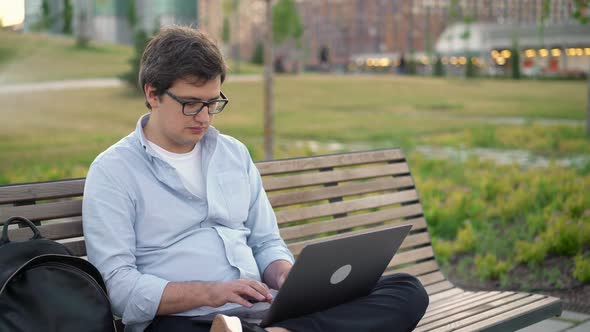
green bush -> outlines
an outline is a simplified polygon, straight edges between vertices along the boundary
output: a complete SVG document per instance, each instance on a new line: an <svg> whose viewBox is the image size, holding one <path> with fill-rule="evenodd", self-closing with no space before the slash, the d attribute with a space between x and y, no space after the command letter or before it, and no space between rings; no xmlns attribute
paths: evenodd
<svg viewBox="0 0 590 332"><path fill-rule="evenodd" d="M455 242L455 253L466 253L474 251L476 247L477 239L471 222L467 222L465 227L458 231L457 238Z"/></svg>
<svg viewBox="0 0 590 332"><path fill-rule="evenodd" d="M454 245L452 241L444 240L440 240L433 237L432 242L434 251L437 259L440 264L445 265L449 263L451 257L454 255L455 251Z"/></svg>
<svg viewBox="0 0 590 332"><path fill-rule="evenodd" d="M567 217L561 217L551 221L547 230L542 236L547 243L549 251L558 255L569 256L573 256L582 250L584 238L584 228L574 221Z"/></svg>
<svg viewBox="0 0 590 332"><path fill-rule="evenodd" d="M577 255L574 259L574 269L573 276L579 281L584 283L589 282L590 282L590 258L585 257L582 255Z"/></svg>
<svg viewBox="0 0 590 332"><path fill-rule="evenodd" d="M476 255L475 260L475 272L477 276L484 280L487 279L499 279L507 273L510 268L510 263L507 261L501 261L497 259L495 255L490 253L484 256Z"/></svg>
<svg viewBox="0 0 590 332"><path fill-rule="evenodd" d="M516 252L515 261L519 263L527 263L538 264L542 262L545 258L547 253L547 246L541 241L536 241L531 243L524 241L518 241L515 246L516 246Z"/></svg>
<svg viewBox="0 0 590 332"><path fill-rule="evenodd" d="M532 168L526 169L513 165L500 165L471 159L466 162L433 160L428 160L419 155L411 155L410 159L433 240L437 256L441 255L441 262L451 262L456 254L469 254L478 255L477 277L485 278L498 277L514 263L537 266L549 255L572 257L590 247L590 197L586 192L590 185L590 175L581 176L576 169L552 165L546 168ZM468 255L460 257L462 262ZM491 252L494 257L487 257Z"/></svg>

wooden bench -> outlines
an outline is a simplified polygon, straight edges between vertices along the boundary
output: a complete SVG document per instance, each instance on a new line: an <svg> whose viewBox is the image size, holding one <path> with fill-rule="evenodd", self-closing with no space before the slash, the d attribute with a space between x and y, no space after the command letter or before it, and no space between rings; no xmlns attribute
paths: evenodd
<svg viewBox="0 0 590 332"><path fill-rule="evenodd" d="M412 224L412 230L391 262L385 273L406 272L417 276L425 287L430 297L430 307L415 331L512 331L561 314L561 303L559 299L542 295L508 291L467 291L454 286L441 272L435 259L420 200L404 154L398 148L262 162L256 164L263 177L264 186L276 213L281 234L296 257L305 245L333 238L389 227L395 224ZM84 179L69 180L0 186L0 223L12 216L24 216L41 224L40 230L45 237L63 242L77 255L86 256L82 227L81 208ZM16 228L10 230L11 239L25 239L31 236L29 230Z"/></svg>

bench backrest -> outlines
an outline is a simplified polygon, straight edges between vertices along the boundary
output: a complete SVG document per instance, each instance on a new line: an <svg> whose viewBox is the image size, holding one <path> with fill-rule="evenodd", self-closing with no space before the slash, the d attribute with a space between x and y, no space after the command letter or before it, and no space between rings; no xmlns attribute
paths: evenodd
<svg viewBox="0 0 590 332"><path fill-rule="evenodd" d="M412 176L402 151L398 149L389 149L260 162L256 164L263 178L264 186L276 213L281 234L296 257L305 245L327 239L366 232L389 227L394 224L413 224L411 232L390 264L386 273L405 272L418 276L425 285L445 280L435 261L425 219ZM39 223L42 236L62 242L78 256L86 256L83 237L81 212L84 178L60 181L0 186L0 224L11 216L23 216ZM10 230L10 238L16 240L26 239L32 235L28 229L15 227ZM430 292L438 290L426 288Z"/></svg>

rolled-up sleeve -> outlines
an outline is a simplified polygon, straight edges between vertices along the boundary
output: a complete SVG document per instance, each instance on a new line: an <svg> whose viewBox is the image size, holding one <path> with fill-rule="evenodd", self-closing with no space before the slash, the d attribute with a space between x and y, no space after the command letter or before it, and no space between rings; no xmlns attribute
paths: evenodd
<svg viewBox="0 0 590 332"><path fill-rule="evenodd" d="M248 239L248 245L251 247L261 275L272 262L278 260L285 260L294 263L294 258L280 235L275 214L262 185L262 180L258 170L248 155L249 162L248 171L248 175L250 183L251 196L248 218L245 225L252 231Z"/></svg>
<svg viewBox="0 0 590 332"><path fill-rule="evenodd" d="M88 260L98 268L105 281L114 313L122 318L123 324L135 324L149 321L153 319L157 311L164 289L169 281L155 276L141 273L137 270L135 257L136 245L134 223L136 216L134 200L121 179L116 179L104 170L96 161L90 168L85 184L83 206L83 227L87 250Z"/></svg>

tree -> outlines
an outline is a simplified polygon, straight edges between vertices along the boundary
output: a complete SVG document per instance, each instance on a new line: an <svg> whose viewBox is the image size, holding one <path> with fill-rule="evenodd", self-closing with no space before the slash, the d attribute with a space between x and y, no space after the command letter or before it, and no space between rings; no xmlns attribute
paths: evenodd
<svg viewBox="0 0 590 332"><path fill-rule="evenodd" d="M511 51L511 61L512 69L511 67L512 79L513 79L517 80L521 78L520 62L520 58L518 45L515 40L513 47Z"/></svg>
<svg viewBox="0 0 590 332"><path fill-rule="evenodd" d="M63 27L62 32L65 34L71 35L72 33L72 29L73 9L70 0L64 0L63 2L64 6L63 13L62 11L63 23Z"/></svg>
<svg viewBox="0 0 590 332"><path fill-rule="evenodd" d="M46 30L50 28L53 22L52 21L50 5L48 0L43 0L41 4L41 17L39 21L35 23L35 29L38 30Z"/></svg>
<svg viewBox="0 0 590 332"><path fill-rule="evenodd" d="M442 62L442 59L440 55L437 55L436 57L436 61L435 61L433 74L437 77L444 77L445 75L445 71L444 66Z"/></svg>
<svg viewBox="0 0 590 332"><path fill-rule="evenodd" d="M133 34L134 48L134 53L129 62L131 67L129 71L120 76L131 86L137 86L140 68L140 63L141 57L145 48L151 39L146 32L141 28L137 26L138 20L134 1L130 1L127 13L127 17L128 23ZM155 34L159 29L159 25L156 25L154 31ZM143 87L139 88L143 90Z"/></svg>
<svg viewBox="0 0 590 332"><path fill-rule="evenodd" d="M231 52L235 62L235 72L240 73L240 41L239 37L240 15L239 10L240 4L240 0L223 0L222 5L223 14L222 37L225 44L230 44Z"/></svg>
<svg viewBox="0 0 590 332"><path fill-rule="evenodd" d="M297 9L293 0L279 0L273 7L272 12L273 34L273 41L276 46L280 46L283 50L278 55L274 60L275 71L280 72L286 71L284 60L287 52L295 55L293 58L299 58L299 53L298 51L301 47L301 38L303 34L303 29ZM301 61L296 61L297 65ZM294 51L293 48L293 41L294 43Z"/></svg>
<svg viewBox="0 0 590 332"><path fill-rule="evenodd" d="M256 46L252 55L251 62L254 64L262 65L264 62L264 47L262 42L257 42Z"/></svg>
<svg viewBox="0 0 590 332"><path fill-rule="evenodd" d="M230 35L231 37L230 28L230 24L229 17L225 17L223 18L222 33L222 41L227 44L228 43L230 42Z"/></svg>
<svg viewBox="0 0 590 332"><path fill-rule="evenodd" d="M299 47L300 39L303 34L303 27L297 10L293 1L294 0L279 0L274 6L272 12L273 34L273 41L278 44L282 43L289 38L294 38Z"/></svg>
<svg viewBox="0 0 590 332"><path fill-rule="evenodd" d="M464 48L464 55L467 59L465 66L465 78L472 78L476 76L476 71L475 64L470 59L472 54L469 50L468 46L468 42L471 37L471 25L474 19L468 15L464 17L463 22L465 26L465 29L459 38L463 40Z"/></svg>
<svg viewBox="0 0 590 332"><path fill-rule="evenodd" d="M76 43L77 47L84 48L88 46L91 36L90 35L89 8L90 10L90 0L77 0L77 12L75 18L77 21L77 28L75 31L76 39Z"/></svg>

